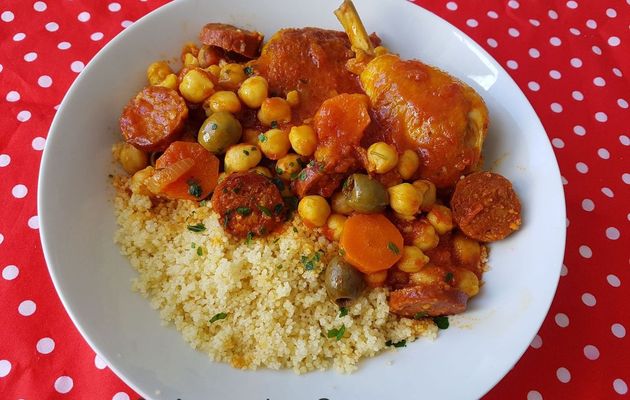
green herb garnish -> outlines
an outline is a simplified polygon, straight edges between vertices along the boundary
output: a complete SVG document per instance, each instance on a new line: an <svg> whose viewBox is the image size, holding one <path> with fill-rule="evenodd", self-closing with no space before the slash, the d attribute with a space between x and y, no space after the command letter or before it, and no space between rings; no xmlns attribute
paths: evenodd
<svg viewBox="0 0 630 400"><path fill-rule="evenodd" d="M305 270L313 270L318 262L321 260L321 256L323 255L323 251L322 250L318 250L312 257L302 256L301 257L301 261L304 266Z"/></svg>
<svg viewBox="0 0 630 400"><path fill-rule="evenodd" d="M398 247L392 242L388 242L388 244L387 246L390 251L396 255L399 255L400 253L400 251Z"/></svg>
<svg viewBox="0 0 630 400"><path fill-rule="evenodd" d="M198 246L196 252L198 256L202 256L203 254L203 247L199 246L199 248Z"/></svg>
<svg viewBox="0 0 630 400"><path fill-rule="evenodd" d="M445 275L444 279L446 283L452 283L454 279L454 276L452 272L447 272Z"/></svg>
<svg viewBox="0 0 630 400"><path fill-rule="evenodd" d="M264 133L260 133L258 136L258 140L261 142L265 142L267 139L266 135Z"/></svg>
<svg viewBox="0 0 630 400"><path fill-rule="evenodd" d="M253 67L249 66L247 66L243 69L244 73L248 76L251 76L254 72Z"/></svg>
<svg viewBox="0 0 630 400"><path fill-rule="evenodd" d="M199 204L202 208L203 207L207 205L207 200L203 200L199 202Z"/></svg>
<svg viewBox="0 0 630 400"><path fill-rule="evenodd" d="M293 227L293 232L298 233L298 229L295 227Z"/></svg>
<svg viewBox="0 0 630 400"><path fill-rule="evenodd" d="M404 339L398 342L392 342L392 340L390 340L386 341L385 345L389 347L393 346L393 347L397 348L406 347L406 340Z"/></svg>
<svg viewBox="0 0 630 400"><path fill-rule="evenodd" d="M250 244L252 240L255 235L253 231L252 233L251 231L247 233L246 239L245 243L248 245Z"/></svg>
<svg viewBox="0 0 630 400"><path fill-rule="evenodd" d="M201 187L197 181L193 179L191 179L187 181L188 187L188 193L193 196L197 198L201 197L202 192L202 188Z"/></svg>
<svg viewBox="0 0 630 400"><path fill-rule="evenodd" d="M257 205L258 209L266 216L270 217L272 216L272 212L266 207L261 205Z"/></svg>
<svg viewBox="0 0 630 400"><path fill-rule="evenodd" d="M307 171L304 169L298 174L297 178L301 181L305 181L307 177Z"/></svg>
<svg viewBox="0 0 630 400"><path fill-rule="evenodd" d="M274 121L271 122L270 126L273 130L274 129L278 128L278 122L274 120Z"/></svg>
<svg viewBox="0 0 630 400"><path fill-rule="evenodd" d="M449 326L449 320L447 316L440 316L438 317L434 317L433 320L439 329L443 329L444 330L448 328Z"/></svg>
<svg viewBox="0 0 630 400"><path fill-rule="evenodd" d="M246 216L250 215L252 211L251 210L249 207L238 207L236 210L237 213L242 216Z"/></svg>
<svg viewBox="0 0 630 400"><path fill-rule="evenodd" d="M339 317L343 317L347 315L348 313L348 308L346 307L340 307L339 311Z"/></svg>
<svg viewBox="0 0 630 400"><path fill-rule="evenodd" d="M283 206L284 205L279 203L274 206L274 210L273 211L274 215L278 215L282 212Z"/></svg>
<svg viewBox="0 0 630 400"><path fill-rule="evenodd" d="M282 175L284 172L284 170L276 166L275 168L275 172L279 175Z"/></svg>
<svg viewBox="0 0 630 400"><path fill-rule="evenodd" d="M247 150L243 149L243 153L247 156L251 155L249 154L251 153Z"/></svg>
<svg viewBox="0 0 630 400"><path fill-rule="evenodd" d="M334 338L338 341L342 339L345 332L346 328L344 324L339 328L337 330L336 328L330 329L327 333L327 337L330 338Z"/></svg>
<svg viewBox="0 0 630 400"><path fill-rule="evenodd" d="M429 315L425 312L419 312L415 314L413 318L417 320L427 317Z"/></svg>
<svg viewBox="0 0 630 400"><path fill-rule="evenodd" d="M187 229L193 232L201 232L206 230L206 228L204 224L203 223L199 223L194 225L189 225L188 224Z"/></svg>
<svg viewBox="0 0 630 400"><path fill-rule="evenodd" d="M216 321L224 319L227 317L227 313L223 312L219 313L218 313L211 318L209 322L212 323L216 322Z"/></svg>

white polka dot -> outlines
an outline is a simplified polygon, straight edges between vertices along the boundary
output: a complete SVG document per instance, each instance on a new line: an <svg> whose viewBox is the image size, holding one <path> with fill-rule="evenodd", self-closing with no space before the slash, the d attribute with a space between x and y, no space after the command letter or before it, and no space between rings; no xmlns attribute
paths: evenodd
<svg viewBox="0 0 630 400"><path fill-rule="evenodd" d="M599 55L603 54L602 53L602 49L597 46L592 46L592 50L594 54Z"/></svg>
<svg viewBox="0 0 630 400"><path fill-rule="evenodd" d="M508 7L512 8L513 9L518 9L520 5L518 1L514 0L510 0L509 2L508 0Z"/></svg>
<svg viewBox="0 0 630 400"><path fill-rule="evenodd" d="M20 303L18 307L18 311L20 315L25 316L30 316L35 313L36 309L36 304L31 300L25 300Z"/></svg>
<svg viewBox="0 0 630 400"><path fill-rule="evenodd" d="M561 268L560 276L564 276L568 275L568 268L563 264Z"/></svg>
<svg viewBox="0 0 630 400"><path fill-rule="evenodd" d="M624 173L622 176L622 181L626 184L630 184L630 173Z"/></svg>
<svg viewBox="0 0 630 400"><path fill-rule="evenodd" d="M532 390L527 393L527 400L543 400L541 393L535 390Z"/></svg>
<svg viewBox="0 0 630 400"><path fill-rule="evenodd" d="M4 240L4 235L0 233L0 245Z"/></svg>
<svg viewBox="0 0 630 400"><path fill-rule="evenodd" d="M576 36L578 36L582 33L581 32L579 29L575 28L573 28L573 27L569 29L570 33Z"/></svg>
<svg viewBox="0 0 630 400"><path fill-rule="evenodd" d="M71 70L76 73L80 73L83 69L84 67L84 63L80 61L73 61L71 64Z"/></svg>
<svg viewBox="0 0 630 400"><path fill-rule="evenodd" d="M554 10L549 10L548 13L549 18L554 20L558 19L558 13Z"/></svg>
<svg viewBox="0 0 630 400"><path fill-rule="evenodd" d="M628 388L626 383L623 379L619 378L618 378L613 381L613 388L615 392L621 395L625 395L628 391Z"/></svg>
<svg viewBox="0 0 630 400"><path fill-rule="evenodd" d="M570 224L570 221L567 217L566 220L565 224L567 228L568 228Z"/></svg>
<svg viewBox="0 0 630 400"><path fill-rule="evenodd" d="M543 343L542 339L539 335L535 335L535 336L531 342L530 345L532 348L537 349L541 348Z"/></svg>
<svg viewBox="0 0 630 400"><path fill-rule="evenodd" d="M606 15L610 18L614 18L618 15L617 14L616 10L612 8L608 8L606 11Z"/></svg>
<svg viewBox="0 0 630 400"><path fill-rule="evenodd" d="M31 114L29 111L25 110L21 111L17 114L17 120L21 122L25 122L29 120L31 118Z"/></svg>
<svg viewBox="0 0 630 400"><path fill-rule="evenodd" d="M585 357L590 360L595 360L599 358L600 354L600 353L597 347L593 345L586 345L583 350Z"/></svg>
<svg viewBox="0 0 630 400"><path fill-rule="evenodd" d="M556 323L559 327L566 328L569 324L569 319L567 315L563 313L557 313L554 318Z"/></svg>
<svg viewBox="0 0 630 400"><path fill-rule="evenodd" d="M6 101L11 102L15 102L19 101L21 97L19 93L16 91L9 91L6 96Z"/></svg>
<svg viewBox="0 0 630 400"><path fill-rule="evenodd" d="M31 62L37 59L38 56L37 53L33 52L28 52L30 53L26 53L23 58L27 62Z"/></svg>
<svg viewBox="0 0 630 400"><path fill-rule="evenodd" d="M127 20L125 20L121 22L121 26L124 28L126 28L133 24L133 21Z"/></svg>
<svg viewBox="0 0 630 400"><path fill-rule="evenodd" d="M557 47L558 46L560 46L562 42L561 41L558 37L551 37L549 41L550 44Z"/></svg>
<svg viewBox="0 0 630 400"><path fill-rule="evenodd" d="M603 187L601 190L601 192L605 195L610 198L612 198L614 197L614 193L613 192L610 188L606 187Z"/></svg>
<svg viewBox="0 0 630 400"><path fill-rule="evenodd" d="M572 94L573 99L577 100L578 101L582 101L584 99L584 95L579 91L573 91Z"/></svg>
<svg viewBox="0 0 630 400"><path fill-rule="evenodd" d="M590 307L592 307L596 305L596 298L590 293L584 293L581 297L582 302L586 305Z"/></svg>
<svg viewBox="0 0 630 400"><path fill-rule="evenodd" d="M561 78L561 76L562 76L560 72L556 70L552 70L549 72L549 76L552 78L557 80Z"/></svg>
<svg viewBox="0 0 630 400"><path fill-rule="evenodd" d="M94 32L96 33L91 34L90 39L94 41L98 41L102 39L104 37L103 33L99 32Z"/></svg>
<svg viewBox="0 0 630 400"><path fill-rule="evenodd" d="M121 6L119 3L115 2L111 3L108 6L109 11L113 12L117 12L121 10Z"/></svg>
<svg viewBox="0 0 630 400"><path fill-rule="evenodd" d="M34 150L41 151L44 149L46 143L46 139L42 137L35 137L32 141L32 147Z"/></svg>
<svg viewBox="0 0 630 400"><path fill-rule="evenodd" d="M533 58L539 58L540 56L540 51L535 48L530 48L528 52L529 56Z"/></svg>
<svg viewBox="0 0 630 400"><path fill-rule="evenodd" d="M620 108L627 109L628 107L628 103L625 99L619 98L617 101L617 103Z"/></svg>
<svg viewBox="0 0 630 400"><path fill-rule="evenodd" d="M130 400L130 399L129 395L123 392L117 392L112 398L112 400Z"/></svg>
<svg viewBox="0 0 630 400"><path fill-rule="evenodd" d="M11 158L9 155L5 154L0 154L0 167L5 167L9 165L11 160Z"/></svg>
<svg viewBox="0 0 630 400"><path fill-rule="evenodd" d="M1 73L3 69L3 65L1 64L0 64L0 71Z"/></svg>
<svg viewBox="0 0 630 400"><path fill-rule="evenodd" d="M18 277L19 273L19 269L17 266L13 265L9 265L2 269L2 278L8 281L12 280Z"/></svg>
<svg viewBox="0 0 630 400"><path fill-rule="evenodd" d="M606 122L608 118L606 113L602 112L597 112L595 115L595 119L599 122Z"/></svg>
<svg viewBox="0 0 630 400"><path fill-rule="evenodd" d="M521 34L520 33L516 28L509 28L508 30L508 34L513 37L517 37Z"/></svg>
<svg viewBox="0 0 630 400"><path fill-rule="evenodd" d="M38 1L33 4L34 11L42 12L46 10L47 8L47 4L42 1Z"/></svg>
<svg viewBox="0 0 630 400"><path fill-rule="evenodd" d="M11 363L7 360L3 359L4 360L0 360L0 378L6 377L10 372L12 367Z"/></svg>
<svg viewBox="0 0 630 400"><path fill-rule="evenodd" d="M508 68L512 69L514 70L518 68L518 63L514 60L508 60L506 64Z"/></svg>
<svg viewBox="0 0 630 400"><path fill-rule="evenodd" d="M613 274L609 274L607 277L607 282L613 287L618 287L621 285L621 281L620 280L617 276Z"/></svg>
<svg viewBox="0 0 630 400"><path fill-rule="evenodd" d="M101 370L106 368L107 366L107 364L97 355L95 355L94 362L96 368Z"/></svg>
<svg viewBox="0 0 630 400"><path fill-rule="evenodd" d="M609 45L615 47L619 45L621 41L620 41L619 37L613 36L611 36L607 41Z"/></svg>
<svg viewBox="0 0 630 400"><path fill-rule="evenodd" d="M606 84L605 80L601 77L595 77L593 81L594 85L601 87L605 86Z"/></svg>
<svg viewBox="0 0 630 400"><path fill-rule="evenodd" d="M489 38L488 40L487 38L487 43L490 47L495 48L498 46L498 42L494 39L493 38Z"/></svg>
<svg viewBox="0 0 630 400"><path fill-rule="evenodd" d="M57 378L54 383L54 387L57 392L63 394L65 394L71 391L73 387L73 380L71 377L67 376L62 376L58 378Z"/></svg>
<svg viewBox="0 0 630 400"><path fill-rule="evenodd" d="M54 32L58 30L59 29L59 25L55 22L50 22L45 25L45 29L50 32Z"/></svg>
<svg viewBox="0 0 630 400"><path fill-rule="evenodd" d="M30 229L39 229L39 220L37 215L30 217L27 223Z"/></svg>
<svg viewBox="0 0 630 400"><path fill-rule="evenodd" d="M540 89L540 85L536 82L534 81L530 81L528 84L528 88L533 91L538 91Z"/></svg>
<svg viewBox="0 0 630 400"><path fill-rule="evenodd" d="M571 58L570 62L571 66L575 67L576 68L580 68L583 64L582 60L578 58L574 57L576 58Z"/></svg>
<svg viewBox="0 0 630 400"><path fill-rule="evenodd" d="M623 76L622 72L618 68L614 67L616 68L612 68L612 71L616 76L621 77Z"/></svg>
<svg viewBox="0 0 630 400"><path fill-rule="evenodd" d="M566 6L571 9L576 9L578 7L578 3L576 1L570 0L571 1L567 1Z"/></svg>
<svg viewBox="0 0 630 400"><path fill-rule="evenodd" d="M592 251L589 246L583 245L582 244L579 248L579 254L584 258L590 259L592 256Z"/></svg>
<svg viewBox="0 0 630 400"><path fill-rule="evenodd" d="M488 11L487 16L490 18L494 19L498 19L499 15L494 11L490 10L492 11Z"/></svg>
<svg viewBox="0 0 630 400"><path fill-rule="evenodd" d="M540 21L539 21L535 19L529 19L529 23L533 26L537 27L540 26Z"/></svg>
<svg viewBox="0 0 630 400"><path fill-rule="evenodd" d="M81 22L88 22L91 17L90 13L86 11L82 11L77 17L77 19Z"/></svg>
<svg viewBox="0 0 630 400"><path fill-rule="evenodd" d="M553 138L551 142L554 147L559 149L564 148L565 144L563 140L559 138Z"/></svg>
<svg viewBox="0 0 630 400"><path fill-rule="evenodd" d="M71 43L65 41L61 41L63 42L58 43L57 47L61 50L66 50L70 48L71 47Z"/></svg>
<svg viewBox="0 0 630 400"><path fill-rule="evenodd" d="M50 76L46 75L43 75L38 78L38 85L43 88L47 88L51 86L52 84L52 79Z"/></svg>
<svg viewBox="0 0 630 400"><path fill-rule="evenodd" d="M556 102L555 102L550 105L551 110L556 113L560 113L564 110L563 109L562 105Z"/></svg>
<svg viewBox="0 0 630 400"><path fill-rule="evenodd" d="M48 337L46 337L41 339L37 342L36 347L37 351L42 354L49 354L53 351L55 347L55 343L54 340Z"/></svg>
<svg viewBox="0 0 630 400"><path fill-rule="evenodd" d="M557 369L556 374L558 380L563 383L568 383L571 379L571 375L568 369L567 369L563 367Z"/></svg>
<svg viewBox="0 0 630 400"><path fill-rule="evenodd" d="M608 227L605 232L607 238L611 240L615 240L619 239L620 235L620 233L618 229L614 227Z"/></svg>
<svg viewBox="0 0 630 400"><path fill-rule="evenodd" d="M10 11L5 11L0 15L0 19L5 22L10 22L14 20L14 14Z"/></svg>
<svg viewBox="0 0 630 400"><path fill-rule="evenodd" d="M608 159L610 158L610 154L608 150L604 148L600 148L597 152L598 156L603 159Z"/></svg>
<svg viewBox="0 0 630 400"><path fill-rule="evenodd" d="M568 180L563 176L561 176L561 180L563 185L567 185L568 184Z"/></svg>
<svg viewBox="0 0 630 400"><path fill-rule="evenodd" d="M621 144L625 146L629 146L630 144L630 139L628 136L624 135L620 135L619 138ZM1 164L0 162L0 166L2 166Z"/></svg>
<svg viewBox="0 0 630 400"><path fill-rule="evenodd" d="M614 336L618 338L624 338L626 334L626 330L624 326L619 323L616 323L611 326L611 331Z"/></svg>
<svg viewBox="0 0 630 400"><path fill-rule="evenodd" d="M591 29L596 29L597 27L597 22L592 19L590 19L586 21L586 26Z"/></svg>
<svg viewBox="0 0 630 400"><path fill-rule="evenodd" d="M580 125L575 125L577 126L574 126L573 130L576 135L583 136L586 134L586 131L584 127Z"/></svg>
<svg viewBox="0 0 630 400"><path fill-rule="evenodd" d="M474 27L473 28L478 26L478 21L474 19L468 19L466 22L467 26L472 27Z"/></svg>
<svg viewBox="0 0 630 400"><path fill-rule="evenodd" d="M583 174L585 174L587 173L589 169L587 165L583 162L578 162L577 164L576 162L576 167L577 171Z"/></svg>
<svg viewBox="0 0 630 400"><path fill-rule="evenodd" d="M16 198L23 198L27 195L28 191L27 187L25 185L21 184L16 184L12 189L12 195Z"/></svg>
<svg viewBox="0 0 630 400"><path fill-rule="evenodd" d="M22 39L26 38L26 34L21 32L20 33L16 33L13 37L13 41L14 41L18 42L24 40Z"/></svg>

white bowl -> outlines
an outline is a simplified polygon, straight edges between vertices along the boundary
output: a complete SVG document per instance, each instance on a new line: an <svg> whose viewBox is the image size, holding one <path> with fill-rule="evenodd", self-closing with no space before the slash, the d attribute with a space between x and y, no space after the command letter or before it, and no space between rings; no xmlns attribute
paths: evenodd
<svg viewBox="0 0 630 400"><path fill-rule="evenodd" d="M356 0L356 5L369 31L376 31L388 47L407 58L417 58L441 68L472 85L485 98L491 114L491 125L485 149L486 164L512 181L522 201L524 225L520 231L504 241L492 245L490 266L481 292L464 315L452 319L452 328L442 332L435 342L420 340L395 352L386 352L361 363L359 371L348 376L326 371L298 376L289 371L244 371L209 361L206 356L191 349L174 329L161 326L159 316L144 298L132 292L129 284L135 273L113 242L115 226L108 175L111 170L111 145L119 139L118 120L122 107L145 83L145 68L151 61L177 56L184 41L196 40L201 25L214 20L260 30L268 37L282 27L314 26L341 29L332 13L340 0L313 1L249 0L232 1L184 0L170 3L133 24L100 51L72 85L53 121L42 163L38 199L41 238L50 273L63 304L85 339L122 379L147 398L166 399L318 399L383 399L404 393L405 398L463 399L480 397L496 384L518 360L543 322L555 292L564 251L565 229L565 205L558 167L546 135L527 99L500 65L466 35L434 15L406 1Z"/></svg>

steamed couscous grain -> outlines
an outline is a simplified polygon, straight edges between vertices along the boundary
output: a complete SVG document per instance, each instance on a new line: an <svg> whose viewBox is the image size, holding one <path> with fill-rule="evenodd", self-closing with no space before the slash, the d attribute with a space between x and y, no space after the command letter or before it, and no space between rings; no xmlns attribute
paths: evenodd
<svg viewBox="0 0 630 400"><path fill-rule="evenodd" d="M412 341L421 336L434 338L438 330L430 319L417 320L401 318L389 313L386 288L372 289L350 306L347 315L342 316L338 307L329 300L323 281L325 263L339 253L338 245L328 240L316 230L306 228L296 216L280 233L247 241L236 242L228 238L210 204L182 201L153 199L129 191L129 177L114 177L116 191L115 210L119 227L114 238L139 274L133 283L133 289L149 299L166 323L174 325L192 347L209 355L212 360L229 363L236 368L253 369L264 367L275 369L290 368L298 373L333 368L341 372L350 372L356 369L359 361L387 348L386 342Z"/></svg>

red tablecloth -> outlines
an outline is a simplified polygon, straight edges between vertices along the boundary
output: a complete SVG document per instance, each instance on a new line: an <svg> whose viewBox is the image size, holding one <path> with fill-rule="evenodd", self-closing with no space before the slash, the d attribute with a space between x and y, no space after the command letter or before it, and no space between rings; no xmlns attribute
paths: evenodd
<svg viewBox="0 0 630 400"><path fill-rule="evenodd" d="M510 373L487 395L488 399L611 399L627 396L630 379L630 340L625 334L630 325L629 213L630 209L629 114L630 86L630 0L525 1L417 0L420 4L464 30L503 64L529 98L545 127L560 164L567 202L568 230L565 263L555 300L546 321L526 353ZM143 15L166 2L162 0L64 1L3 0L0 4L0 266L0 399L136 399L140 397L118 379L85 343L66 314L51 283L41 251L36 210L37 173L48 130L58 104L81 69L106 42Z"/></svg>

